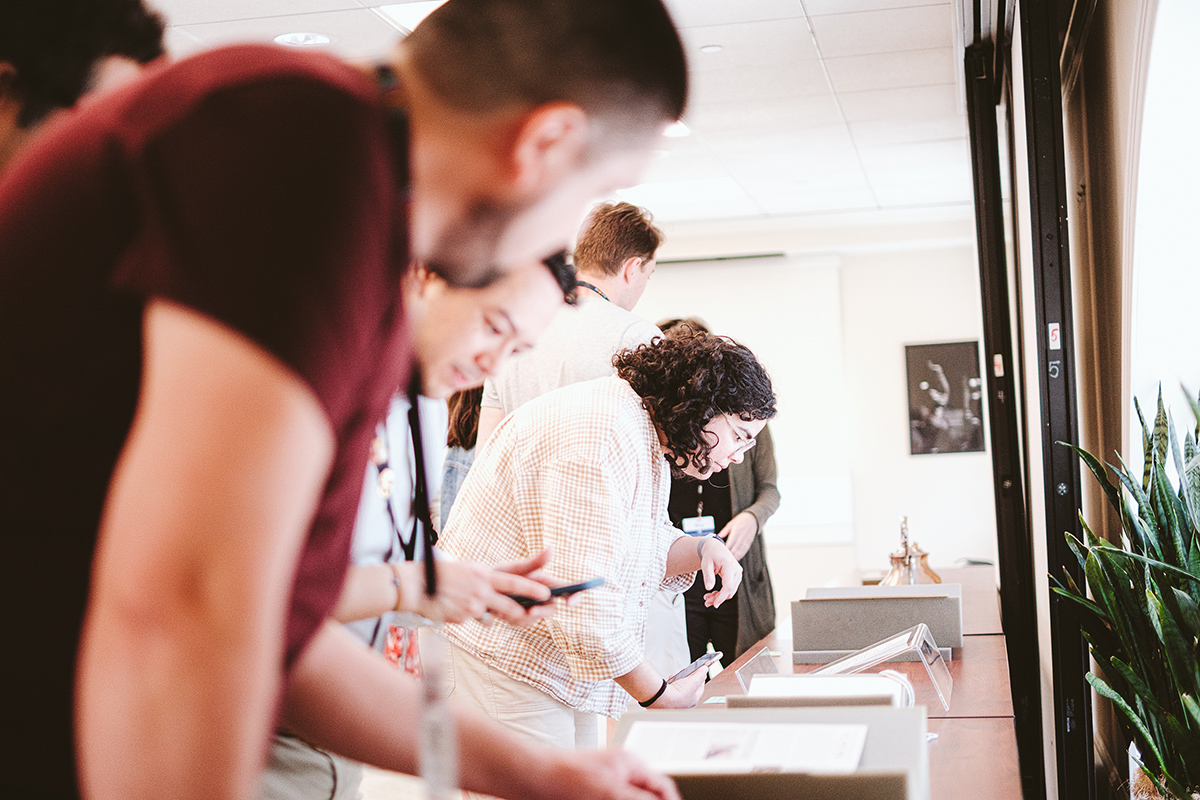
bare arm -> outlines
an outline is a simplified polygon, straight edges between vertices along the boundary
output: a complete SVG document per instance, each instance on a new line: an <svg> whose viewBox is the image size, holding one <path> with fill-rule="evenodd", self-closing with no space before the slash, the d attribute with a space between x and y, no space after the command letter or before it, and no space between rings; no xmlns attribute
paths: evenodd
<svg viewBox="0 0 1200 800"><path fill-rule="evenodd" d="M505 595L518 594L544 600L549 598L548 577L541 571L551 556L548 550L532 558L496 568L473 562L438 558L436 563L438 574L438 593L434 599L425 594L424 564L416 561L391 564L355 565L348 571L346 583L332 617L339 622L348 622L378 616L392 610L414 612L435 620L455 623L478 618L487 612L513 625L532 625L553 613L553 604L526 609Z"/></svg>
<svg viewBox="0 0 1200 800"><path fill-rule="evenodd" d="M699 670L675 682L670 682L662 694L647 708L692 708L696 706L704 688L706 670ZM637 701L644 702L654 696L662 686L664 679L648 661L642 661L635 669L614 679L617 683Z"/></svg>
<svg viewBox="0 0 1200 800"><path fill-rule="evenodd" d="M714 575L721 575L723 585L719 591L709 591L705 596L705 605L715 608L735 594L741 580L742 568L724 543L715 536L706 537L702 544L702 556L697 550L699 539L685 536L675 539L668 552L666 576L701 570L705 588L711 590L715 583Z"/></svg>
<svg viewBox="0 0 1200 800"><path fill-rule="evenodd" d="M477 448L482 447L487 441L503 419L504 415L502 409L494 407L484 406L481 407L476 444Z"/></svg>
<svg viewBox="0 0 1200 800"><path fill-rule="evenodd" d="M286 725L309 741L365 763L412 774L416 769L420 705L419 684L394 669L335 625L327 624L306 650L292 673L285 698ZM523 800L679 800L674 787L667 779L648 770L622 751L567 751L544 747L495 723L474 710L456 707L455 718L459 742L461 782L464 789Z"/></svg>
<svg viewBox="0 0 1200 800"><path fill-rule="evenodd" d="M330 464L334 444L327 420L315 397L296 376L256 347L205 317L158 300L148 306L144 320L145 365L140 406L110 486L100 533L81 651L77 689L78 751L84 795L95 800L134 800L159 797L165 785L180 798L245 798L252 793L271 722L287 603L297 556Z"/></svg>

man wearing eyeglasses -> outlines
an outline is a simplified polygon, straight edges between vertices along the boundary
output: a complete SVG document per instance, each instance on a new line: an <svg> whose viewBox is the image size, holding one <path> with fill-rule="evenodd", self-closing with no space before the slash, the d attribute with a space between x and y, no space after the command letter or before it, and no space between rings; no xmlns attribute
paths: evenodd
<svg viewBox="0 0 1200 800"><path fill-rule="evenodd" d="M681 116L687 95L687 65L677 31L660 0L448 0L375 69L364 70L323 55L252 45L216 49L156 70L55 122L9 166L0 182L0 476L0 608L0 639L16 652L0 666L9 695L0 706L0 798L243 800L254 791L272 726L278 721L343 755L399 771L416 771L419 690L328 619L343 583L371 437L412 360L400 279L414 259L454 286L481 287L564 246L591 200L639 180L666 125ZM477 714L455 712L464 788L512 798L677 797L670 782L621 753L563 754L529 748Z"/></svg>

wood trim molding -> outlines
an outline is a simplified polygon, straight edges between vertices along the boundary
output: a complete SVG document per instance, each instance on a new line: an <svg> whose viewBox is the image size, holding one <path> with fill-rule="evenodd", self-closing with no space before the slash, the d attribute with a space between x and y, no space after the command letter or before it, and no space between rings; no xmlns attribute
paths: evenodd
<svg viewBox="0 0 1200 800"><path fill-rule="evenodd" d="M1134 69L1130 88L1127 151L1123 198L1121 331L1121 393L1122 427L1120 447L1123 453L1130 452L1131 439L1130 412L1132 405L1131 370L1132 342L1133 286L1137 196L1143 120L1153 38L1159 0L1141 0L1135 37Z"/></svg>

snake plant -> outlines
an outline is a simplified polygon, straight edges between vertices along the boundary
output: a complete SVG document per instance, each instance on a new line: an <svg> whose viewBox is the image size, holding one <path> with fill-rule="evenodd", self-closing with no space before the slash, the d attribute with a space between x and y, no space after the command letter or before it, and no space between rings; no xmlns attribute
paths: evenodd
<svg viewBox="0 0 1200 800"><path fill-rule="evenodd" d="M1123 523L1119 544L1098 538L1082 519L1086 543L1069 533L1066 537L1086 576L1086 594L1067 573L1053 590L1073 605L1099 670L1085 676L1093 688L1119 708L1142 755L1141 768L1165 797L1190 800L1200 788L1200 504L1200 403L1189 400L1199 425L1185 433L1182 444L1162 404L1161 387L1154 427L1148 429L1140 408L1135 404L1142 428L1144 466L1140 477L1119 460L1119 466L1105 465L1087 451L1071 446L1095 477ZM1174 486L1165 466L1169 454L1180 479ZM1108 469L1117 477L1117 484L1110 479Z"/></svg>

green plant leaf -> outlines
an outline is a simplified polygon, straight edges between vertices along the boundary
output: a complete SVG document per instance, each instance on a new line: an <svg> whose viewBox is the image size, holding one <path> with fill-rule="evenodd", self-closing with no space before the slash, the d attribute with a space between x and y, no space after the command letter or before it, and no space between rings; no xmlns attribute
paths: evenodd
<svg viewBox="0 0 1200 800"><path fill-rule="evenodd" d="M1170 765L1173 779L1179 786L1178 796L1189 798L1190 794L1182 784L1195 785L1196 770L1200 770L1200 737L1188 734L1185 720L1176 715L1168 715L1165 719L1165 732L1174 751L1174 763Z"/></svg>
<svg viewBox="0 0 1200 800"><path fill-rule="evenodd" d="M1200 495L1196 495L1196 488L1189 483L1184 459L1180 452L1179 440L1173 422L1168 420L1171 449L1177 473L1180 479L1179 490L1178 494L1183 511L1182 516L1191 538L1195 536L1197 527L1197 521L1200 517L1197 512L1200 507Z"/></svg>
<svg viewBox="0 0 1200 800"><path fill-rule="evenodd" d="M1163 571L1182 578L1200 586L1200 576L1178 568L1164 562L1134 553L1105 545L1093 549L1102 550L1114 556L1126 558L1146 564L1155 569L1159 569Z"/></svg>
<svg viewBox="0 0 1200 800"><path fill-rule="evenodd" d="M1144 466L1142 487L1144 491L1149 491L1150 485L1149 481L1152 462L1152 451L1151 441L1148 428L1138 400L1135 396L1133 402L1140 424L1142 432L1143 446Z"/></svg>
<svg viewBox="0 0 1200 800"><path fill-rule="evenodd" d="M1193 732L1200 735L1200 706L1195 697L1189 694L1183 694L1181 699L1189 720L1189 726Z"/></svg>
<svg viewBox="0 0 1200 800"><path fill-rule="evenodd" d="M1119 480L1129 491L1138 505L1138 510L1134 510L1126 496L1121 497L1122 522L1124 528L1132 533L1136 532L1141 542L1134 547L1136 552L1147 553L1158 559L1161 555L1161 549L1157 519L1153 516L1151 501L1145 490L1134 481L1121 461L1122 469L1115 470ZM1149 474L1145 480L1150 481Z"/></svg>
<svg viewBox="0 0 1200 800"><path fill-rule="evenodd" d="M1200 637L1200 606L1191 595L1175 587L1171 587L1171 591L1179 610L1178 617L1181 623L1181 627L1193 638Z"/></svg>
<svg viewBox="0 0 1200 800"><path fill-rule="evenodd" d="M1195 689L1196 663L1195 655L1189 641L1185 641L1184 636L1162 601L1154 592L1148 591L1146 596L1151 612L1151 619L1164 649L1167 664L1174 679L1175 685L1183 690Z"/></svg>
<svg viewBox="0 0 1200 800"><path fill-rule="evenodd" d="M1160 718L1165 716L1169 712L1163 706L1150 686L1127 664L1118 658L1113 657L1109 663L1109 667L1114 673L1119 674L1122 678L1139 697L1141 697L1147 708L1154 712ZM1112 676L1106 672L1106 677Z"/></svg>
<svg viewBox="0 0 1200 800"><path fill-rule="evenodd" d="M1186 512L1182 507L1177 496L1171 487L1164 468L1160 465L1156 465L1153 478L1157 489L1157 504L1161 510L1160 516L1163 521L1161 531L1174 547L1164 549L1164 559L1168 555L1176 559L1173 564L1182 568L1187 566L1187 547L1191 539L1190 531L1186 523Z"/></svg>
<svg viewBox="0 0 1200 800"><path fill-rule="evenodd" d="M1184 395L1188 400L1194 416L1197 422L1195 438L1200 439L1200 395L1193 395L1184 384L1181 383L1181 389Z"/></svg>
<svg viewBox="0 0 1200 800"><path fill-rule="evenodd" d="M1077 586L1074 591L1060 586L1053 586L1050 591L1067 602L1079 618L1083 634L1088 638L1098 662L1123 652L1120 640L1114 631L1114 627L1105 611L1097 604L1078 593Z"/></svg>
<svg viewBox="0 0 1200 800"><path fill-rule="evenodd" d="M1162 398L1162 388L1161 381L1158 388L1157 411L1152 438L1154 462L1161 466L1165 464L1168 446L1168 431L1169 427L1168 418Z"/></svg>
<svg viewBox="0 0 1200 800"><path fill-rule="evenodd" d="M1061 441L1057 444L1064 445L1074 451L1080 460L1086 465L1102 488L1110 503L1115 509L1119 510L1119 487L1109 479L1106 466L1091 453L1073 444Z"/></svg>
<svg viewBox="0 0 1200 800"><path fill-rule="evenodd" d="M1079 565L1081 571L1083 571L1086 563L1086 547L1069 531L1065 533L1066 542L1069 548L1075 556ZM1079 516L1080 523L1090 541L1096 538L1084 519L1081 512ZM1064 568L1064 573L1069 580L1074 583L1070 575Z"/></svg>
<svg viewBox="0 0 1200 800"><path fill-rule="evenodd" d="M1085 677L1088 683L1102 696L1114 703L1127 718L1138 734L1138 747L1144 754L1148 751L1152 758L1151 768L1160 769L1164 766L1164 759L1157 743L1150 733L1142 719L1138 716L1122 696L1116 693L1103 679L1089 672Z"/></svg>
<svg viewBox="0 0 1200 800"><path fill-rule="evenodd" d="M1131 581L1130 576L1135 570L1130 570L1125 551L1109 547L1095 547L1089 554L1087 576L1088 584L1096 601L1108 612L1113 630L1121 642L1121 651L1126 658L1135 661L1140 672L1144 672L1149 668L1145 660L1149 655L1162 649L1145 607L1144 588Z"/></svg>

